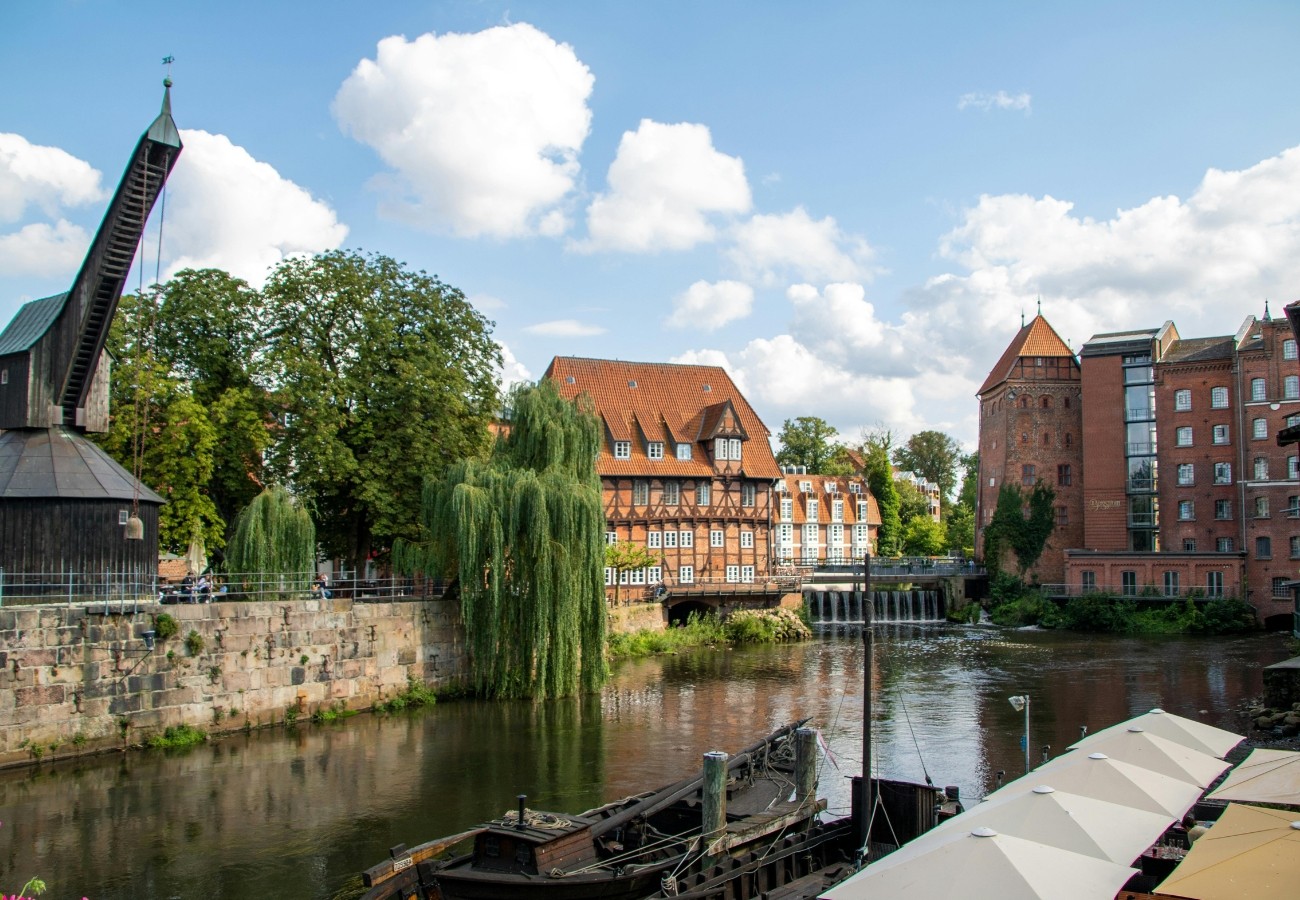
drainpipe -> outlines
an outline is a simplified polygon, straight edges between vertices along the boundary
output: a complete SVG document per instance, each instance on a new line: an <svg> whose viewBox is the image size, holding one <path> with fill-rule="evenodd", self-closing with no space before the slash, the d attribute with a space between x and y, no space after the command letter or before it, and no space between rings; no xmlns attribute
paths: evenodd
<svg viewBox="0 0 1300 900"><path fill-rule="evenodd" d="M1238 473L1235 481L1238 491L1239 546L1248 553L1246 521L1247 512L1245 503L1247 474L1246 461L1247 440L1245 436L1245 422L1244 398L1241 381L1241 362L1239 349L1234 342L1232 377L1235 394L1235 414L1237 422ZM1247 602L1247 589L1246 567L1244 561L1240 570L1240 600Z"/></svg>

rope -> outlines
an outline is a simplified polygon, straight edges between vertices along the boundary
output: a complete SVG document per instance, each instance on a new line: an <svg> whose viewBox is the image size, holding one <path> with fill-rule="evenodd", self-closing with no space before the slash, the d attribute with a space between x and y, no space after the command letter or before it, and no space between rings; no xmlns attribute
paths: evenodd
<svg viewBox="0 0 1300 900"><path fill-rule="evenodd" d="M573 824L569 819L553 814L524 809L524 823L526 827L542 830L561 830L572 826ZM512 810L505 813L497 822L509 827L516 827L519 819L518 811Z"/></svg>
<svg viewBox="0 0 1300 900"><path fill-rule="evenodd" d="M914 730L910 718L910 714L901 688L897 693L901 705L905 714L905 719L921 764L926 784L933 787L933 782L929 774Z"/></svg>
<svg viewBox="0 0 1300 900"><path fill-rule="evenodd" d="M133 467L132 472L134 480L132 502L132 517L139 517L139 501L143 464L144 427L142 421L143 393L141 384L144 361L145 328L144 293L143 289L144 245L142 240L138 248L139 260L138 266L136 371L134 405L135 432L132 436ZM142 161L141 218L145 217L148 207L148 161L146 156Z"/></svg>

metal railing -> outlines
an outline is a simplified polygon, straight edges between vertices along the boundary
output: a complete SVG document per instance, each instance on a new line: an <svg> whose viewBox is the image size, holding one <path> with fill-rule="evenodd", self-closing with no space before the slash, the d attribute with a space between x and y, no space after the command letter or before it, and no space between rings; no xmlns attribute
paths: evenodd
<svg viewBox="0 0 1300 900"><path fill-rule="evenodd" d="M131 572L84 572L16 573L0 568L0 606L103 606L124 611L144 603L180 604L247 601L301 601L328 597L372 601L394 598L425 599L440 596L446 591L443 582L417 576L387 576L368 579L348 572L328 581L323 594L314 584L316 573L310 572L291 576L263 573L214 574L201 588L198 578L189 583L166 580L153 573Z"/></svg>

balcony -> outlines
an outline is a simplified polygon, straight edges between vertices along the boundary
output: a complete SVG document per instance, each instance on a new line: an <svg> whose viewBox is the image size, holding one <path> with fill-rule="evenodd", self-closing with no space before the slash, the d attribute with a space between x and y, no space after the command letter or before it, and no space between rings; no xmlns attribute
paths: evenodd
<svg viewBox="0 0 1300 900"><path fill-rule="evenodd" d="M1148 493L1156 491L1156 479L1152 477L1137 477L1126 480L1126 491L1129 493Z"/></svg>
<svg viewBox="0 0 1300 900"><path fill-rule="evenodd" d="M1133 407L1125 409L1125 422L1144 421L1148 421L1154 419L1154 411L1152 407L1147 406L1143 407Z"/></svg>
<svg viewBox="0 0 1300 900"><path fill-rule="evenodd" d="M1157 525L1157 516L1153 513L1130 513L1128 516L1128 527L1136 527L1140 528L1149 527L1153 527Z"/></svg>

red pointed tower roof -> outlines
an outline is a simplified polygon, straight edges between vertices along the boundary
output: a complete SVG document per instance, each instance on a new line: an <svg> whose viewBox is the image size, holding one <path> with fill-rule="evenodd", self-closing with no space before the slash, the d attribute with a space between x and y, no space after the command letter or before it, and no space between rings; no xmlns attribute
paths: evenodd
<svg viewBox="0 0 1300 900"><path fill-rule="evenodd" d="M1027 324L1023 326L1004 352L976 394L982 395L1007 379L1018 359L1022 357L1069 357L1073 359L1075 354L1040 313Z"/></svg>

